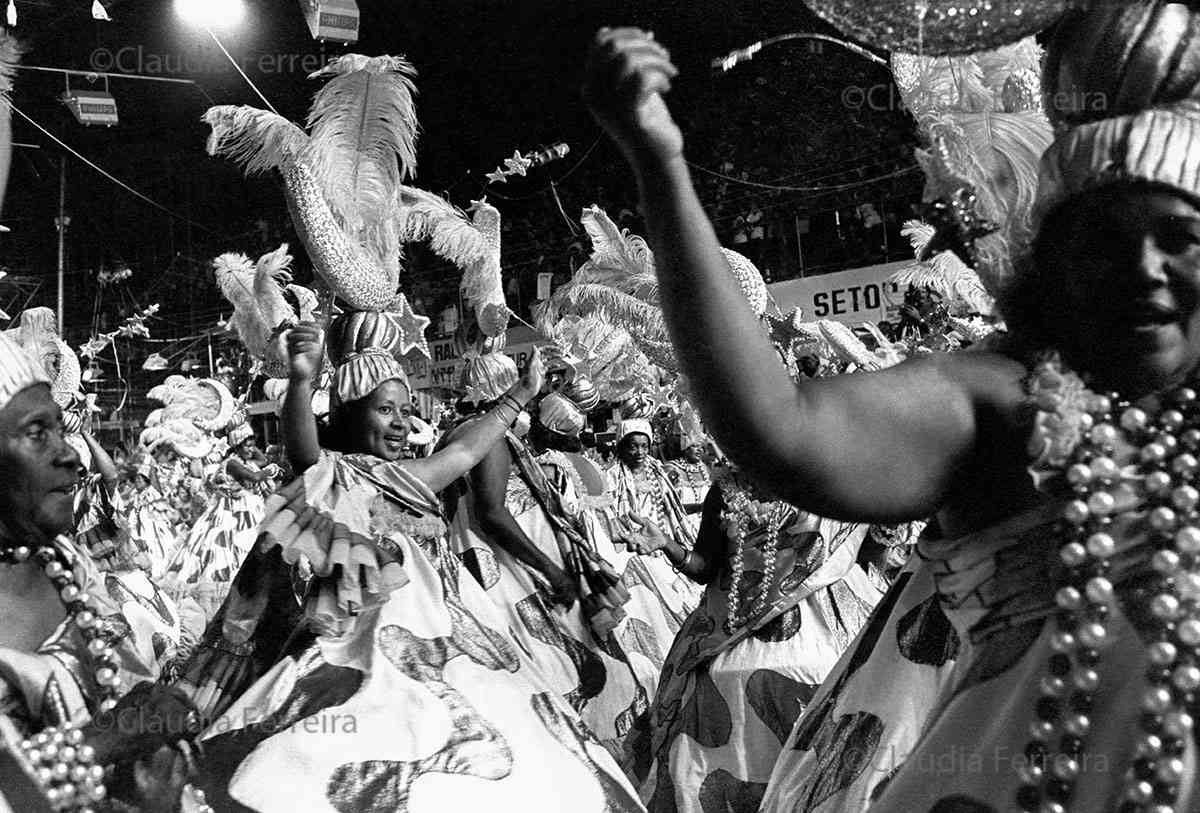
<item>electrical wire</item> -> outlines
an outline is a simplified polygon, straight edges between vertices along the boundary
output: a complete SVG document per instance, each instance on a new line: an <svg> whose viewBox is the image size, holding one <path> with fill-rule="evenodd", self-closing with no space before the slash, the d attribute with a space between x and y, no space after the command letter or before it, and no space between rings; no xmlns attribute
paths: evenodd
<svg viewBox="0 0 1200 813"><path fill-rule="evenodd" d="M78 152L41 125L10 101L10 108L19 115L32 126L76 158L111 182L115 184L149 205L173 218L211 234L216 234L216 231L176 213L145 195L114 176Z"/></svg>
<svg viewBox="0 0 1200 813"><path fill-rule="evenodd" d="M843 191L910 174L920 170L919 166L914 165L880 176L842 184L823 186L789 186L766 184L734 177L712 170L689 161L684 161L689 167L706 174L734 183L750 187L774 191L789 192L823 193L828 192Z"/></svg>

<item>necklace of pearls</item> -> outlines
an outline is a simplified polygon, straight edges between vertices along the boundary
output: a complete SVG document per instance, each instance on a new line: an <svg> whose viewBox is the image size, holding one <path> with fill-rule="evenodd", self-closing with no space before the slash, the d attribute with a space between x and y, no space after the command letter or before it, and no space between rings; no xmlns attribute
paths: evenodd
<svg viewBox="0 0 1200 813"><path fill-rule="evenodd" d="M1058 610L1047 673L1041 682L1016 801L1020 811L1065 813L1073 793L1090 729L1093 695L1104 679L1097 667L1109 642L1109 619L1115 591L1109 573L1117 545L1112 533L1114 517L1137 495L1113 455L1126 443L1136 449L1135 467L1146 496L1135 501L1148 510L1145 520L1154 551L1150 560L1153 584L1147 597L1154 628L1146 652L1150 664L1141 701L1140 730L1136 733L1135 758L1125 774L1120 812L1172 813L1184 774L1184 745L1192 733L1200 683L1200 495L1195 484L1200 473L1200 407L1195 390L1185 387L1165 397L1164 407L1153 415L1114 394L1084 394L1077 420L1081 439L1065 462L1066 479L1074 493L1061 514L1059 557L1067 573L1054 598Z"/></svg>
<svg viewBox="0 0 1200 813"><path fill-rule="evenodd" d="M83 735L79 728L70 724L48 729L20 743L20 750L29 771L54 810L87 812L106 798L103 767L94 763L95 751L83 742ZM92 677L99 688L98 710L103 713L115 708L121 685L116 655L106 637L99 613L71 566L67 541L60 537L58 545L41 545L34 549L21 545L0 548L0 564L23 564L32 557L55 588L72 624L80 632L93 665Z"/></svg>
<svg viewBox="0 0 1200 813"><path fill-rule="evenodd" d="M774 581L779 533L792 509L788 504L779 502L764 503L753 500L747 489L728 480L721 484L725 508L723 515L724 525L733 543L732 567L725 632L731 635L751 618L765 610ZM741 588L745 573L745 547L747 534L758 524L766 532L761 551L764 569L756 598L749 611L742 616Z"/></svg>

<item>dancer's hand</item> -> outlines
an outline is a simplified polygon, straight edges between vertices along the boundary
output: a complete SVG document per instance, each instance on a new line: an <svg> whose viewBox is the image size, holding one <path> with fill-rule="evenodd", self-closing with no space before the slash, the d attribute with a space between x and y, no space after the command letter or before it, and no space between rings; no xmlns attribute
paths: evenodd
<svg viewBox="0 0 1200 813"><path fill-rule="evenodd" d="M562 568L556 568L547 575L551 591L551 598L554 603L569 610L579 598L579 585Z"/></svg>
<svg viewBox="0 0 1200 813"><path fill-rule="evenodd" d="M636 28L603 28L594 37L587 61L583 96L594 117L617 143L632 165L648 158L664 161L683 155L682 135L662 98L671 88L671 80L679 74L666 49L653 39L653 35Z"/></svg>
<svg viewBox="0 0 1200 813"><path fill-rule="evenodd" d="M313 380L321 370L323 360L324 338L323 332L317 325L310 323L301 323L290 329L286 338L289 366L289 375L292 382L308 382Z"/></svg>
<svg viewBox="0 0 1200 813"><path fill-rule="evenodd" d="M540 393L545 377L545 366L544 361L539 351L535 346L520 379L508 392L523 405L527 404Z"/></svg>
<svg viewBox="0 0 1200 813"><path fill-rule="evenodd" d="M650 555L666 548L669 543L669 539L655 523L633 514L629 519L634 528L631 532L622 535L622 541L637 553L641 555Z"/></svg>
<svg viewBox="0 0 1200 813"><path fill-rule="evenodd" d="M97 714L83 732L88 742L95 749L97 763L119 762L154 753L157 749L200 734L203 724L197 711L184 693L178 690L146 681L135 686L123 697L112 711Z"/></svg>

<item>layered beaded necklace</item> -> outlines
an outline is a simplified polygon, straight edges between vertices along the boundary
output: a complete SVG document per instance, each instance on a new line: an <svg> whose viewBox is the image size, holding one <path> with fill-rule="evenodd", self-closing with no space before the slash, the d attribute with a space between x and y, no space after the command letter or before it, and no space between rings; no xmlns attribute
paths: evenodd
<svg viewBox="0 0 1200 813"><path fill-rule="evenodd" d="M1067 574L1053 597L1058 610L1047 674L1041 681L1016 803L1021 811L1066 812L1077 781L1090 727L1093 696L1103 679L1098 667L1109 640L1109 618L1116 594L1110 571L1118 548L1113 521L1126 519L1127 512L1144 512L1153 581L1146 606L1155 625L1145 652L1149 662L1133 761L1125 774L1119 810L1170 813L1179 795L1186 742L1192 733L1200 683L1200 495L1200 401L1195 390L1186 386L1165 396L1157 409L1141 408L1113 393L1098 395L1076 386L1044 388L1038 399L1040 427L1051 426L1046 447L1059 443L1053 462L1074 492L1060 515L1058 555ZM1041 375L1060 382L1066 381L1053 364L1039 368ZM1135 452L1124 468L1114 459Z"/></svg>
<svg viewBox="0 0 1200 813"><path fill-rule="evenodd" d="M121 683L116 655L107 639L100 613L92 604L92 597L85 592L80 576L73 571L68 542L61 537L56 545L42 545L34 549L21 545L0 548L0 564L24 564L32 557L55 588L72 624L80 633L93 666L91 675L99 689L98 710L102 713L114 710L120 693ZM86 744L78 727L68 724L56 729L45 730L19 744L31 772L53 810L86 813L106 798L103 767L94 763L94 751Z"/></svg>
<svg viewBox="0 0 1200 813"><path fill-rule="evenodd" d="M731 635L751 618L765 610L774 582L779 534L793 509L790 505L780 502L764 502L757 500L749 487L730 476L719 481L725 508L722 514L723 525L733 544L731 582L728 597L728 608L724 631ZM745 573L745 548L747 535L755 527L761 527L765 535L761 548L763 572L757 595L748 612L742 615L741 588Z"/></svg>

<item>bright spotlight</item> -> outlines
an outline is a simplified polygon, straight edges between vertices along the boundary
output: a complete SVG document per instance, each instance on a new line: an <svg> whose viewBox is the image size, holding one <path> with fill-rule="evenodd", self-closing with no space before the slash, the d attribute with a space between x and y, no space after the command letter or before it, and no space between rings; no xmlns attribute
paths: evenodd
<svg viewBox="0 0 1200 813"><path fill-rule="evenodd" d="M174 0L175 12L188 23L209 28L228 28L241 22L245 14L244 0Z"/></svg>

